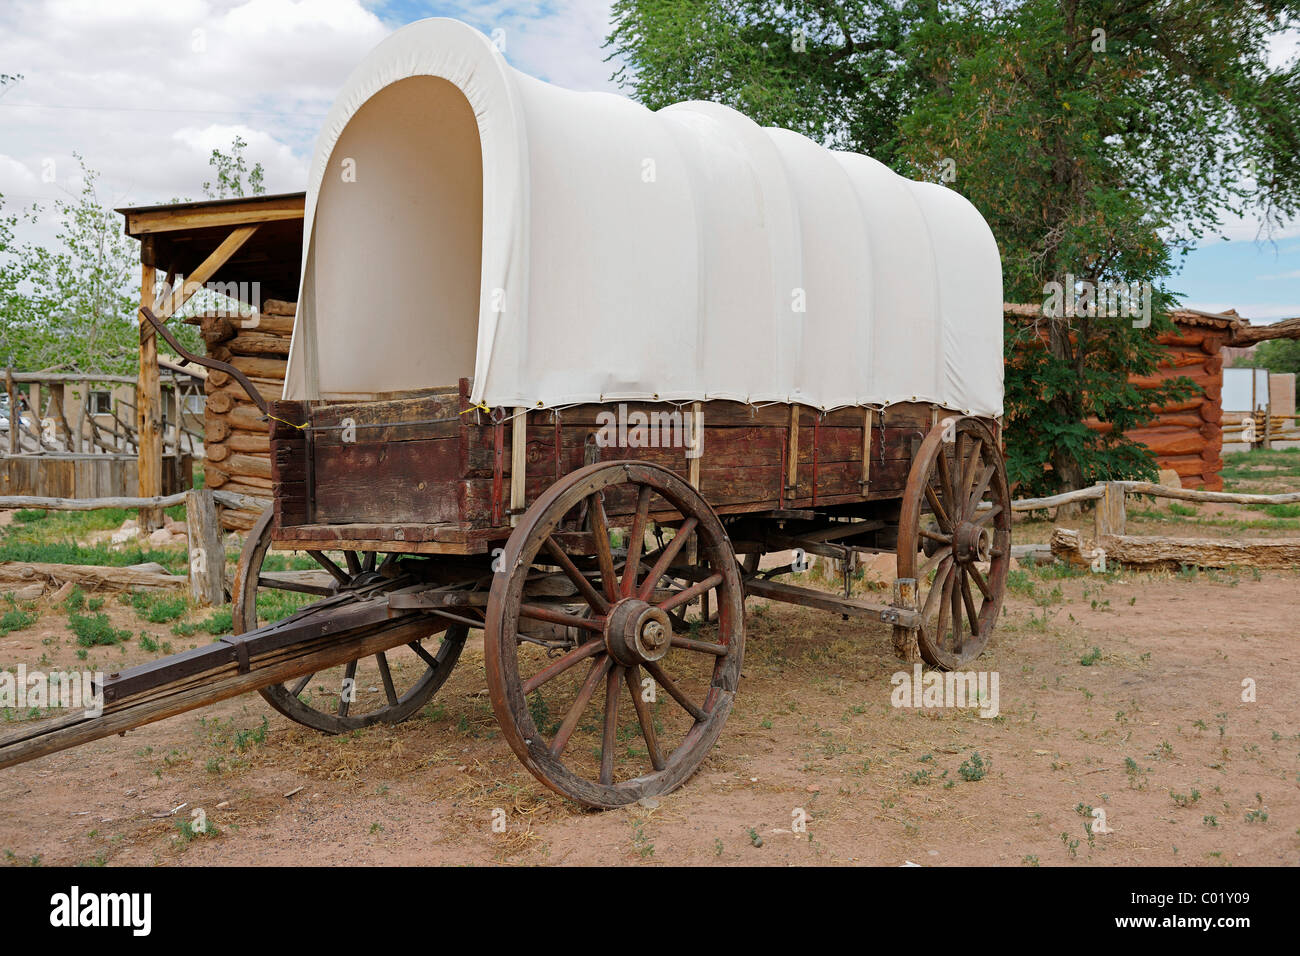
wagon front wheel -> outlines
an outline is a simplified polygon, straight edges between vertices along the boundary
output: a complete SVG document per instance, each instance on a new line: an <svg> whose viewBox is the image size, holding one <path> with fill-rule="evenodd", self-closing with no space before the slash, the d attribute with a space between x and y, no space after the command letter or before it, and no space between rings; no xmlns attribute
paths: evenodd
<svg viewBox="0 0 1300 956"><path fill-rule="evenodd" d="M1011 504L1005 466L994 432L977 418L954 417L935 425L915 453L902 503L897 552L898 578L915 578L922 621L916 634L919 653L929 665L952 671L978 656L986 646L1000 614L1010 562Z"/></svg>
<svg viewBox="0 0 1300 956"><path fill-rule="evenodd" d="M485 632L485 658L490 697L504 736L529 771L545 785L584 805L609 808L673 790L695 771L719 737L738 687L743 651L743 588L730 542L716 514L694 488L668 469L637 462L608 462L577 470L548 489L524 514L505 547L490 593ZM690 621L684 631L674 612L707 594L717 611L715 621ZM627 541L626 556L616 555L611 536Z"/></svg>
<svg viewBox="0 0 1300 956"><path fill-rule="evenodd" d="M458 660L469 630L465 625L455 624L438 634L434 625L429 634L403 646L377 653L322 672L262 688L258 693L278 712L300 724L327 734L342 734L380 723L398 724L419 712L446 680ZM381 556L373 552L344 552L339 562L323 552L309 552L312 569L269 568L267 559L271 544L271 510L267 509L251 529L238 565L232 599L232 631L238 635L291 614L315 599L331 597L348 588L361 585L380 574Z"/></svg>

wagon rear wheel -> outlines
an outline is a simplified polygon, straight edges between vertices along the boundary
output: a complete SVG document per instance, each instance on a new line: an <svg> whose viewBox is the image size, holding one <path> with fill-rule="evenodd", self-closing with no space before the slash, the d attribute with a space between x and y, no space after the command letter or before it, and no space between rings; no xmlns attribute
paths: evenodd
<svg viewBox="0 0 1300 956"><path fill-rule="evenodd" d="M991 429L978 419L964 417L935 425L914 456L902 504L898 542L897 577L916 579L922 623L916 637L921 655L929 665L951 670L971 661L983 651L996 624L1004 596L1010 556L1011 505L1005 467L1000 448Z"/></svg>
<svg viewBox="0 0 1300 956"><path fill-rule="evenodd" d="M380 723L399 723L419 712L448 677L461 653L468 629L458 623L440 634L441 642L434 645L434 632L400 647L349 662L343 666L261 689L259 693L273 709L298 723L328 734L344 733ZM314 571L269 570L264 566L271 543L271 512L268 508L250 531L237 570L232 607L232 628L237 635L290 614L314 600L329 597L381 574L383 556L373 552L345 552L341 564L322 552L309 552Z"/></svg>
<svg viewBox="0 0 1300 956"><path fill-rule="evenodd" d="M645 463L611 461L582 468L553 485L528 509L508 541L490 593L485 634L485 659L491 701L506 740L528 769L545 785L587 806L614 807L675 789L694 772L719 737L738 687L743 649L743 592L737 564L721 522L697 491L671 471ZM717 610L716 622L694 622L684 632L670 615L706 593ZM610 542L610 526L626 529L628 555L616 557ZM657 519L675 527L661 548L646 534ZM539 625L552 626L549 638Z"/></svg>

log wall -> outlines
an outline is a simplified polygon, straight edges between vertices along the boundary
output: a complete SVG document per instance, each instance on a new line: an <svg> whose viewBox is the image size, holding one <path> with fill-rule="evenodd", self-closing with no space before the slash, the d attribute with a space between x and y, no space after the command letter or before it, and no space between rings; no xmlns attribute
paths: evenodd
<svg viewBox="0 0 1300 956"><path fill-rule="evenodd" d="M211 369L205 385L204 450L205 487L250 495L271 504L272 492L269 428L260 411L230 374ZM199 326L209 356L232 365L247 376L266 401L277 401L282 393L296 304L270 299L263 304L261 312L247 319L215 314L193 316L185 321ZM222 509L222 528L246 532L257 518L257 512Z"/></svg>
<svg viewBox="0 0 1300 956"><path fill-rule="evenodd" d="M1126 437L1148 447L1155 455L1159 468L1176 471L1183 487L1222 491L1222 426L1223 348L1233 333L1234 323L1190 312L1177 311L1170 314L1178 331L1160 333L1157 340L1165 352L1153 376L1130 376L1131 383L1143 388L1153 388L1179 377L1187 377L1202 388L1202 393L1182 402L1159 408L1155 419L1146 426L1128 432ZM1018 321L1036 317L1038 307L1008 304L1005 308L1009 320ZM1109 433L1113 426L1094 419L1085 421L1088 426L1098 432Z"/></svg>

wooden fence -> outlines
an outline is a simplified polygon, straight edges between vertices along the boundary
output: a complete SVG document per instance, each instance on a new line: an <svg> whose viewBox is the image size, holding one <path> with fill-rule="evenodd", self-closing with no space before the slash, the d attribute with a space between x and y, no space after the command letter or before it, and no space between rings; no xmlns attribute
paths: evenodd
<svg viewBox="0 0 1300 956"><path fill-rule="evenodd" d="M133 497L114 497L87 499L74 499L25 496L0 496L0 509L35 509L69 511L87 511L110 508L159 509L184 504L186 509L189 555L189 587L191 596L197 604L222 604L225 599L225 551L217 507L240 509L260 508L263 504L242 494L204 489L194 489L171 495L145 498Z"/></svg>
<svg viewBox="0 0 1300 956"><path fill-rule="evenodd" d="M1126 536L1128 495L1138 495L1200 502L1250 505L1300 503L1300 492L1265 495L1185 489L1138 481L1113 481L1044 498L1020 499L1012 502L1013 512L1031 512L1084 501L1095 501L1093 548L1086 548L1079 532L1062 528L1054 529L1050 546L1051 554L1059 559L1104 571L1107 559L1125 565L1153 567L1199 566L1210 567L1240 566L1262 568L1288 568L1300 565L1300 539L1254 539L1243 541ZM1022 555L1045 550L1042 546L1018 546L1015 551Z"/></svg>

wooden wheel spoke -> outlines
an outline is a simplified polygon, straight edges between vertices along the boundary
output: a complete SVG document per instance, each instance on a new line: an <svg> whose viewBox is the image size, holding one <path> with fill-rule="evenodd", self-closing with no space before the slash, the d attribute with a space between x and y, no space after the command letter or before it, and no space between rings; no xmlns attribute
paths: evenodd
<svg viewBox="0 0 1300 956"><path fill-rule="evenodd" d="M966 502L966 512L969 513L973 512L988 489L991 480L996 470L996 465L987 465L983 471L976 487L969 497Z"/></svg>
<svg viewBox="0 0 1300 956"><path fill-rule="evenodd" d="M1002 513L1003 509L1001 505L994 505L991 509L984 511L978 513L972 522L976 526L981 527Z"/></svg>
<svg viewBox="0 0 1300 956"><path fill-rule="evenodd" d="M952 545L952 540L951 535L938 534L925 528L918 528L918 534L922 537L944 545Z"/></svg>
<svg viewBox="0 0 1300 956"><path fill-rule="evenodd" d="M363 564L363 570L368 573L376 571L377 552L372 551L370 552L366 552Z"/></svg>
<svg viewBox="0 0 1300 956"><path fill-rule="evenodd" d="M636 596L641 600L647 600L656 582L660 579L684 546L698 523L698 519L690 517L683 523L674 536L662 549L658 559L647 576L642 582Z"/></svg>
<svg viewBox="0 0 1300 956"><path fill-rule="evenodd" d="M607 674L613 665L613 660L607 654L593 662L586 680L580 689L577 697L564 718L548 749L551 755L558 758L562 754L588 705L594 693L596 687Z"/></svg>
<svg viewBox="0 0 1300 956"><path fill-rule="evenodd" d="M625 679L632 697L634 707L652 766L657 771L664 770L665 764L653 724L653 715L648 704L642 696L640 668L634 664L625 671Z"/></svg>
<svg viewBox="0 0 1300 956"><path fill-rule="evenodd" d="M599 633L603 633L603 619L593 618L584 618L554 610L542 606L530 604L520 605L519 612L521 617Z"/></svg>
<svg viewBox="0 0 1300 956"><path fill-rule="evenodd" d="M945 501L957 505L956 490L948 459L942 442L938 448L937 461L937 468Z"/></svg>
<svg viewBox="0 0 1300 956"><path fill-rule="evenodd" d="M435 668L439 665L435 657L428 652L419 641L412 641L407 645L431 668Z"/></svg>
<svg viewBox="0 0 1300 956"><path fill-rule="evenodd" d="M351 576L355 577L361 573L362 567L361 560L357 552L350 550L345 550L344 556L348 571Z"/></svg>
<svg viewBox="0 0 1300 956"><path fill-rule="evenodd" d="M685 694L664 672L658 662L647 662L645 666L647 671L663 689L697 721L706 721L709 714L693 703Z"/></svg>
<svg viewBox="0 0 1300 956"><path fill-rule="evenodd" d="M716 587L724 581L724 575L719 572L714 574L703 580L698 582L683 590L676 593L658 605L659 609L669 611L691 601Z"/></svg>
<svg viewBox="0 0 1300 956"><path fill-rule="evenodd" d="M355 677L357 666L357 661L353 660L346 665L343 681L341 686L338 710L338 716L347 717L351 703L349 693L355 697L356 684Z"/></svg>
<svg viewBox="0 0 1300 956"><path fill-rule="evenodd" d="M927 483L924 490L925 496L930 504L932 510L942 529L951 532L952 530L952 522L945 508L932 487Z"/></svg>
<svg viewBox="0 0 1300 956"><path fill-rule="evenodd" d="M952 548L950 546L941 548L932 556L927 561L920 569L917 573L916 579L918 583L923 582L929 572L935 568L945 558L951 556L953 552Z"/></svg>
<svg viewBox="0 0 1300 956"><path fill-rule="evenodd" d="M962 483L959 501L968 501L976 470L982 461L983 439L976 436L971 450L965 461L962 471Z"/></svg>
<svg viewBox="0 0 1300 956"><path fill-rule="evenodd" d="M527 680L522 683L522 691L524 695L530 694L543 684L564 672L581 661L603 651L605 647L603 641L595 640L581 645L558 658Z"/></svg>
<svg viewBox="0 0 1300 956"><path fill-rule="evenodd" d="M674 635L671 639L671 646L691 651L723 657L727 655L730 649L727 645L678 636Z"/></svg>
<svg viewBox="0 0 1300 956"><path fill-rule="evenodd" d="M600 574L605 597L611 602L618 601L618 583L609 536L608 524L603 502L603 493L598 491L589 496L589 516Z"/></svg>
<svg viewBox="0 0 1300 956"><path fill-rule="evenodd" d="M963 572L961 580L961 595L965 608L970 627L972 637L979 637L979 615L975 607L967 572Z"/></svg>
<svg viewBox="0 0 1300 956"><path fill-rule="evenodd" d="M621 665L615 665L609 669L606 679L606 694L600 772L600 782L605 785L610 785L613 781L613 763L617 737L617 722L620 688L625 668Z"/></svg>
<svg viewBox="0 0 1300 956"><path fill-rule="evenodd" d="M379 669L383 686L389 705L396 706L399 700L385 653L381 651L375 655L376 662Z"/></svg>
<svg viewBox="0 0 1300 956"><path fill-rule="evenodd" d="M949 568L949 572L945 577L940 593L939 604L939 615L935 631L935 642L941 641L948 625L947 620L952 608L953 585L956 574L955 562Z"/></svg>
<svg viewBox="0 0 1300 956"><path fill-rule="evenodd" d="M955 563L950 556L939 563L934 583L927 594L922 611L922 620L928 620L934 610L934 602L943 592L943 588Z"/></svg>
<svg viewBox="0 0 1300 956"><path fill-rule="evenodd" d="M952 638L952 646L954 651L959 649L962 643L962 611L961 588L958 582L961 577L961 569L959 566L951 577L950 589Z"/></svg>
<svg viewBox="0 0 1300 956"><path fill-rule="evenodd" d="M323 552L318 550L308 550L307 554L311 556L322 568L328 572L341 584L345 585L351 582L351 577Z"/></svg>
<svg viewBox="0 0 1300 956"><path fill-rule="evenodd" d="M306 688L315 674L313 673L302 677L293 687L289 692L292 697L298 697Z"/></svg>
<svg viewBox="0 0 1300 956"><path fill-rule="evenodd" d="M594 587L588 579L554 540L549 535L544 542L546 549L575 585L580 593L596 613L603 615L609 611L610 603Z"/></svg>
<svg viewBox="0 0 1300 956"><path fill-rule="evenodd" d="M622 578L620 593L623 598L632 596L636 586L637 572L644 544L645 531L653 488L646 485L640 488L635 515L629 534L627 549L627 557Z"/></svg>
<svg viewBox="0 0 1300 956"><path fill-rule="evenodd" d="M968 574L974 580L976 585L981 592L985 600L992 600L992 593L988 582L979 568L972 564L968 566Z"/></svg>

